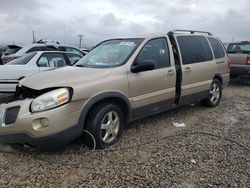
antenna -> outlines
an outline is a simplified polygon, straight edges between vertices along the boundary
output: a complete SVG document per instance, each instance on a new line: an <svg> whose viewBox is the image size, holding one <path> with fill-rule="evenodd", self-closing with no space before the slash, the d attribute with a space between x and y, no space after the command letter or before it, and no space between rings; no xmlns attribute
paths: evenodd
<svg viewBox="0 0 250 188"><path fill-rule="evenodd" d="M81 34L78 35L79 39L79 47L81 50L81 46L83 35Z"/></svg>
<svg viewBox="0 0 250 188"><path fill-rule="evenodd" d="M35 31L33 29L32 33L33 43L36 43L35 35Z"/></svg>

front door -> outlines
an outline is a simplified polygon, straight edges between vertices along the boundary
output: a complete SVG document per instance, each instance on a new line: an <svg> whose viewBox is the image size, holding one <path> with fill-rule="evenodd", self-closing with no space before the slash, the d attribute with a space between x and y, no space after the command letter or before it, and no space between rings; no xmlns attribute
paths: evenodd
<svg viewBox="0 0 250 188"><path fill-rule="evenodd" d="M152 113L160 111L174 104L176 75L174 66L170 59L168 44L169 44L167 38L157 38L148 41L139 53L134 63L137 62L141 62L147 60L153 61L156 67L152 70L139 72L140 73L133 73L129 70L128 76L130 92L130 99L134 109L134 116L139 117Z"/></svg>

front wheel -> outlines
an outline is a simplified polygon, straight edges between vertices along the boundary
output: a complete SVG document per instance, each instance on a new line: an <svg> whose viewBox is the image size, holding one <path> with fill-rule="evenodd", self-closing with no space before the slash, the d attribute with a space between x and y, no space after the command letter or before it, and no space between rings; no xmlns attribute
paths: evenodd
<svg viewBox="0 0 250 188"><path fill-rule="evenodd" d="M124 128L124 118L123 114L121 110L116 104L108 103L104 103L98 105L91 110L87 120L86 129L88 131L94 136L97 148L102 149L106 148L116 142L122 133ZM86 141L87 143L90 147L92 146L91 142L92 141L87 139Z"/></svg>
<svg viewBox="0 0 250 188"><path fill-rule="evenodd" d="M202 101L203 104L208 107L215 107L219 105L222 95L222 86L220 81L216 79L214 79L210 87L209 93L209 97L203 100Z"/></svg>

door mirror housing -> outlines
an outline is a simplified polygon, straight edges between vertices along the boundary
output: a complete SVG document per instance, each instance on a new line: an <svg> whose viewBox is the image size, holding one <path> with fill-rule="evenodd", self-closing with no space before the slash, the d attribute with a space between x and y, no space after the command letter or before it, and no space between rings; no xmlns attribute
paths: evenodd
<svg viewBox="0 0 250 188"><path fill-rule="evenodd" d="M139 73L139 72L152 70L155 68L155 64L154 61L150 60L142 60L144 61L137 62L132 65L131 70L132 73Z"/></svg>

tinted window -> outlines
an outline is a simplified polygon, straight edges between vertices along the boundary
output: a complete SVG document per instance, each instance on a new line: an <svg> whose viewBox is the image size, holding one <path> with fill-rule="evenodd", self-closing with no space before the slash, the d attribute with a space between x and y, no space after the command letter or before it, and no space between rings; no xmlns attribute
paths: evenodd
<svg viewBox="0 0 250 188"><path fill-rule="evenodd" d="M46 47L44 46L38 46L36 47L32 47L29 51L28 49L27 53L37 51L46 51Z"/></svg>
<svg viewBox="0 0 250 188"><path fill-rule="evenodd" d="M222 46L222 45L217 39L208 37L208 39L212 47L215 57L216 58L221 58L225 57L225 52L223 47Z"/></svg>
<svg viewBox="0 0 250 188"><path fill-rule="evenodd" d="M169 55L168 47L166 39L162 38L158 38L150 41L146 44L140 52L137 58L137 62L143 61L146 60L150 60L154 62L155 64L155 68L157 69L170 66Z"/></svg>
<svg viewBox="0 0 250 188"><path fill-rule="evenodd" d="M179 45L182 58L183 64L188 64L195 63L212 60L213 58L211 50L207 41L205 37L201 36L178 36L177 39Z"/></svg>
<svg viewBox="0 0 250 188"><path fill-rule="evenodd" d="M59 67L66 66L67 64L63 55L64 54L61 54L57 53L59 54L48 53L44 53L40 58L37 63L39 67Z"/></svg>
<svg viewBox="0 0 250 188"><path fill-rule="evenodd" d="M82 52L79 50L75 48L71 47L65 47L65 50L68 52L72 52L82 56L84 56L83 52Z"/></svg>
<svg viewBox="0 0 250 188"><path fill-rule="evenodd" d="M83 57L78 55L78 54L68 53L70 54L66 54L69 59L71 65L73 65L74 64L82 58Z"/></svg>
<svg viewBox="0 0 250 188"><path fill-rule="evenodd" d="M19 58L9 62L9 63L6 64L11 65L24 65L28 63L36 54L37 53L30 53L26 54L23 56Z"/></svg>
<svg viewBox="0 0 250 188"><path fill-rule="evenodd" d="M6 56L7 55L14 54L15 53L21 49L21 47L11 47L13 48L9 47L8 47L6 51L4 52Z"/></svg>

